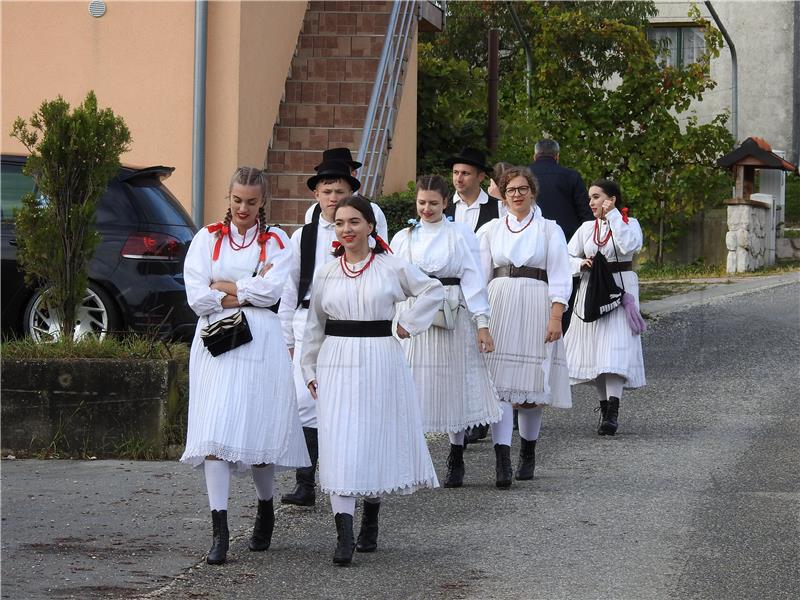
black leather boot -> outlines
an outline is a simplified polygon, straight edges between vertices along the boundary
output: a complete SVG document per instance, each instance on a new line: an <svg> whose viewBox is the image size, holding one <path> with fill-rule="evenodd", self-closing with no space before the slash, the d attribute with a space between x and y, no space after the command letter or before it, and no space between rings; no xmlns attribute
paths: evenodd
<svg viewBox="0 0 800 600"><path fill-rule="evenodd" d="M351 564L355 546L353 532L353 516L346 513L337 513L334 518L337 531L337 546L333 558L333 563L340 566L345 566Z"/></svg>
<svg viewBox="0 0 800 600"><path fill-rule="evenodd" d="M456 488L462 486L465 472L465 467L463 458L464 446L451 444L450 451L447 461L447 470L444 483L443 484L445 488Z"/></svg>
<svg viewBox="0 0 800 600"><path fill-rule="evenodd" d="M469 427L465 432L464 444L465 446L471 443L476 443L479 439L479 432L478 427Z"/></svg>
<svg viewBox="0 0 800 600"><path fill-rule="evenodd" d="M265 551L270 547L274 526L274 508L272 497L270 500L258 500L258 510L252 534L249 543L249 549L252 551Z"/></svg>
<svg viewBox="0 0 800 600"><path fill-rule="evenodd" d="M620 401L619 398L614 397L610 397L608 401L607 409L605 417L601 423L598 433L605 435L614 436L618 428L618 418Z"/></svg>
<svg viewBox="0 0 800 600"><path fill-rule="evenodd" d="M318 458L318 437L316 428L303 427L303 431L307 447L311 462L311 466L302 468L296 470L296 487L292 493L282 495L281 500L281 504L289 504L301 506L314 506L315 502L315 474Z"/></svg>
<svg viewBox="0 0 800 600"><path fill-rule="evenodd" d="M496 487L503 489L509 488L512 483L512 477L513 473L511 464L510 453L510 446L506 445L495 444L494 446L496 457Z"/></svg>
<svg viewBox="0 0 800 600"><path fill-rule="evenodd" d="M229 533L227 521L227 510L211 511L213 532L212 546L208 553L206 562L213 565L222 564L226 561L226 557L229 546Z"/></svg>
<svg viewBox="0 0 800 600"><path fill-rule="evenodd" d="M608 400L601 400L599 408L594 410L599 410L600 414L599 416L598 423L597 431L598 435L606 435L603 425L606 422L608 410Z"/></svg>
<svg viewBox="0 0 800 600"><path fill-rule="evenodd" d="M364 501L362 511L362 517L361 526L356 545L356 551L366 553L373 552L377 549L378 527L378 516L380 508L380 502L370 502Z"/></svg>
<svg viewBox="0 0 800 600"><path fill-rule="evenodd" d="M519 458L519 462L515 476L516 480L530 480L534 478L535 462L535 451L537 440L529 441L521 437L521 441Z"/></svg>

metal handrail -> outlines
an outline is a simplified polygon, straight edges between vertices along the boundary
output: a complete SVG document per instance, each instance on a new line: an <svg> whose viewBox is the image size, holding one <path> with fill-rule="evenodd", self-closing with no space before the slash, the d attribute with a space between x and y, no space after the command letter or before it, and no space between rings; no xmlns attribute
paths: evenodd
<svg viewBox="0 0 800 600"><path fill-rule="evenodd" d="M359 173L362 184L361 191L364 195L371 197L381 191L383 166L390 148L396 110L395 97L402 73L407 51L418 12L418 4L416 0L398 0L393 5L389 20L386 36L379 63L363 128L357 160L365 165Z"/></svg>

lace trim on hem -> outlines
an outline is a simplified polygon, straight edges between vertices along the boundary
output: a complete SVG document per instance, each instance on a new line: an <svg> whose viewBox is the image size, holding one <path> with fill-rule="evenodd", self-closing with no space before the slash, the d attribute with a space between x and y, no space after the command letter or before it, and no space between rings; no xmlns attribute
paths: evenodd
<svg viewBox="0 0 800 600"><path fill-rule="evenodd" d="M392 494L405 495L410 494L420 489L428 488L433 489L439 487L438 482L435 477L423 480L419 480L409 484L401 485L390 488L384 488L364 490L355 490L340 488L333 489L320 484L323 493L358 497L382 496Z"/></svg>
<svg viewBox="0 0 800 600"><path fill-rule="evenodd" d="M499 387L497 391L501 401L513 404L534 404L548 406L555 408L571 408L571 401L569 406L553 403L551 393L500 389Z"/></svg>
<svg viewBox="0 0 800 600"><path fill-rule="evenodd" d="M431 426L426 426L425 433L458 433L469 428L497 423L502 419L502 413L496 417L482 418L469 421L465 424L453 425Z"/></svg>
<svg viewBox="0 0 800 600"><path fill-rule="evenodd" d="M209 444L193 448L186 448L179 462L198 466L202 465L206 456L213 456L230 463L234 463L238 471L247 471L252 465L267 464L273 464L277 467L296 468L310 466L310 461L300 461L281 460L282 456L273 451L251 452L239 450L216 444Z"/></svg>
<svg viewBox="0 0 800 600"><path fill-rule="evenodd" d="M593 382L599 375L608 373L620 376L624 378L623 389L635 389L644 387L645 383L639 383L626 372L612 368L610 368L600 371L596 369L583 369L579 370L574 374L570 371L569 376L571 385Z"/></svg>

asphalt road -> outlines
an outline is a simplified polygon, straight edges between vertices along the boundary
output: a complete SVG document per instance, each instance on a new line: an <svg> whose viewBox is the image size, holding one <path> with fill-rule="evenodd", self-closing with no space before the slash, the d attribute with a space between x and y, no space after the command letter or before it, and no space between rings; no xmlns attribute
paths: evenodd
<svg viewBox="0 0 800 600"><path fill-rule="evenodd" d="M595 435L595 391L582 387L573 388L573 410L546 412L538 450L536 478L501 492L493 486L493 451L488 440L468 448L466 486L457 490L442 489L386 499L382 508L378 553L357 555L350 569L331 566L335 531L327 500L318 500L317 509L280 509L272 548L266 553L249 553L245 544L256 505L250 480L233 480L230 519L234 535L228 565L209 567L201 561L211 537L202 474L172 462L2 461L2 598L546 598L699 598L800 598L800 329L800 284L796 283L727 298L706 298L703 304L659 316L644 337L648 385L623 397L620 432L614 439ZM448 440L439 436L430 443L435 463L443 474ZM289 489L288 473L279 477L281 489Z"/></svg>

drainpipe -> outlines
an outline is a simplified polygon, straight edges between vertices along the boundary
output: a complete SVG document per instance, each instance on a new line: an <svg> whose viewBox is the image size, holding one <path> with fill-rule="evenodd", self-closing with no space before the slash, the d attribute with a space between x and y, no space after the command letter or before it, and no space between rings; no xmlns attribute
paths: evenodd
<svg viewBox="0 0 800 600"><path fill-rule="evenodd" d="M195 0L195 26L194 39L195 43L194 62L193 136L192 145L192 217L196 227L203 227L204 221L205 148L206 79L207 49L207 25L208 7L207 0Z"/></svg>
<svg viewBox="0 0 800 600"><path fill-rule="evenodd" d="M712 5L710 0L703 2L706 6L728 45L731 56L731 64L732 72L731 76L732 88L731 110L732 114L731 125L731 132L734 138L734 143L738 143L738 66L736 50L733 42Z"/></svg>
<svg viewBox="0 0 800 600"><path fill-rule="evenodd" d="M792 137L792 162L797 165L800 160L800 2L794 2L794 62L793 66L794 76L793 95L794 99Z"/></svg>

